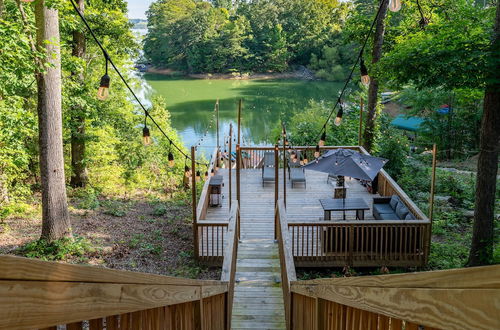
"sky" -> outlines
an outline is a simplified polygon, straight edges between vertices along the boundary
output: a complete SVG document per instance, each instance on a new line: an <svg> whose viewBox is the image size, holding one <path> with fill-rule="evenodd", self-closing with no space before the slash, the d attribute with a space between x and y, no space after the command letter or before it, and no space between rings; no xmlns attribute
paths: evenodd
<svg viewBox="0 0 500 330"><path fill-rule="evenodd" d="M129 10L128 14L129 18L140 18L144 19L146 18L146 14L145 14L153 0L128 0L128 10Z"/></svg>

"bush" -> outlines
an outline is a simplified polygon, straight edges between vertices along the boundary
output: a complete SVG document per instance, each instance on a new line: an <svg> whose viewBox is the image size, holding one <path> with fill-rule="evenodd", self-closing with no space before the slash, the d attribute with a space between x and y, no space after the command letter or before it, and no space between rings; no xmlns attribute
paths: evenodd
<svg viewBox="0 0 500 330"><path fill-rule="evenodd" d="M39 240L28 243L17 250L18 254L30 258L36 258L49 261L64 260L73 257L81 257L87 252L92 251L91 246L89 241L82 237L75 236L74 238L63 238L50 243L45 240Z"/></svg>
<svg viewBox="0 0 500 330"><path fill-rule="evenodd" d="M72 196L76 203L75 203L77 208L80 209L94 210L100 206L99 200L98 198L99 194L96 190L91 187L86 187L88 188L75 189Z"/></svg>

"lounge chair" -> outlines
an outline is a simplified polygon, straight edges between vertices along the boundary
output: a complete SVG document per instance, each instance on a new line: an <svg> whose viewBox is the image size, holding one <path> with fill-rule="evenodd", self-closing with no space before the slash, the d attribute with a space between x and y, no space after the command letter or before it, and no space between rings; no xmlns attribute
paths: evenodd
<svg viewBox="0 0 500 330"><path fill-rule="evenodd" d="M289 178L291 182L292 188L293 188L295 184L301 184L303 183L305 187L307 187L306 182L306 180L304 168L301 167L299 161L294 162L289 160L288 164L289 174ZM300 158L300 155L297 155L297 158Z"/></svg>
<svg viewBox="0 0 500 330"><path fill-rule="evenodd" d="M266 182L269 182L274 183L275 181L275 161L274 156L275 158L274 152L265 152L264 154L262 172L262 185L264 186Z"/></svg>

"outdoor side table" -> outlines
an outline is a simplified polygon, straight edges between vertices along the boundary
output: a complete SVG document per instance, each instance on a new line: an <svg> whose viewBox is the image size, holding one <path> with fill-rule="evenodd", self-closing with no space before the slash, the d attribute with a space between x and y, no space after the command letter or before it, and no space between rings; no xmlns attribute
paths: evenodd
<svg viewBox="0 0 500 330"><path fill-rule="evenodd" d="M215 175L210 178L209 185L209 193L210 199L209 197L210 202L209 205L212 206L222 206L222 197L223 177L220 175Z"/></svg>

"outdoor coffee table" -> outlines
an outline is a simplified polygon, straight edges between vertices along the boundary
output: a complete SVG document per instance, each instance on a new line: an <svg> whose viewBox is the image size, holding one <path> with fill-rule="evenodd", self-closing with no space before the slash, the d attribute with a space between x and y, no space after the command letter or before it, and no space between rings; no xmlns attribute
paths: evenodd
<svg viewBox="0 0 500 330"><path fill-rule="evenodd" d="M364 220L364 211L370 209L367 203L361 198L357 198L335 199L330 198L326 199L320 199L320 202L324 210L324 220L331 220L331 211L343 211L343 218L345 221L345 211L356 211L356 219L360 220Z"/></svg>

